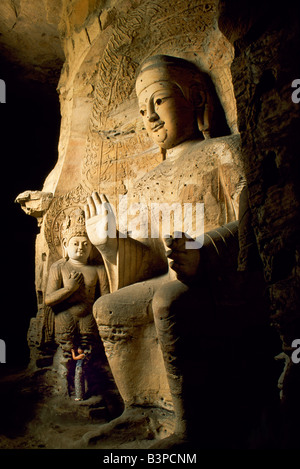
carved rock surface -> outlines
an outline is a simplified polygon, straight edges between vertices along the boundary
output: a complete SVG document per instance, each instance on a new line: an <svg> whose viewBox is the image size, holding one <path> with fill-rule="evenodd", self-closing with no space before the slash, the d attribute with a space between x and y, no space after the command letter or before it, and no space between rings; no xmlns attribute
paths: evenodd
<svg viewBox="0 0 300 469"><path fill-rule="evenodd" d="M36 198L34 189L19 196L19 202L34 216L40 218L45 213L36 242L36 285L38 314L32 321L28 335L32 351L33 376L16 377L17 389L28 390L34 381L47 396L47 387L55 387L55 379L48 369L51 326L44 304L44 293L50 265L62 255L58 236L61 222L73 208L84 204L88 194L93 190L108 193L112 202L134 188L140 179L160 163L162 156L147 136L137 109L134 85L136 70L146 56L156 53L167 53L193 60L210 72L226 113L229 126L233 132L240 131L243 151L243 163L249 188L249 199L257 243L267 283L272 320L282 337L285 353L291 354L290 341L299 335L299 219L298 160L299 134L296 124L299 109L291 101L291 82L300 73L291 52L297 50L298 26L291 1L281 15L272 2L207 1L185 1L115 0L3 0L0 5L0 41L3 57L24 72L24 78L55 84L59 93L62 119L57 164L46 179L40 194L53 194L53 198ZM291 363L281 390L286 405L287 437L292 445L298 417L299 375ZM60 425L48 408L49 415L38 406L39 422L51 424L52 437L44 434L37 440L33 424L29 432L33 446L57 444ZM24 433L18 434L20 446L27 447L26 428L30 416L25 415ZM195 195L192 186L182 189L187 200ZM218 6L225 7L218 28ZM12 447L9 431L3 447ZM155 438L159 435L159 424L149 435ZM31 403L34 409L39 397L35 393ZM73 432L70 437L82 437L81 432ZM170 428L170 421L164 423L166 433ZM61 409L61 402L55 402L56 409ZM76 413L86 418L86 411ZM237 123L234 93L237 101ZM156 341L151 331L150 340Z"/></svg>

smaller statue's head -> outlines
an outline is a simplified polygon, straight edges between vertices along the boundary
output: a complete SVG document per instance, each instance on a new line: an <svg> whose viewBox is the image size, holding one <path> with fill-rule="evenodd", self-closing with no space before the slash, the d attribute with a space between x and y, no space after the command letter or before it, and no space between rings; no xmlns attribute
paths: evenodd
<svg viewBox="0 0 300 469"><path fill-rule="evenodd" d="M67 243L65 240L64 248L68 258L79 262L84 264L87 263L91 252L92 246L87 236L73 236Z"/></svg>
<svg viewBox="0 0 300 469"><path fill-rule="evenodd" d="M74 209L66 218L63 224L62 229L62 244L65 258L73 260L82 263L87 263L92 249L92 245L89 239L86 231L85 222L85 217L84 212L80 209Z"/></svg>
<svg viewBox="0 0 300 469"><path fill-rule="evenodd" d="M138 98L140 112L143 118L146 129L150 137L164 150L172 148L187 140L209 138L229 134L229 130L225 119L224 112L217 97L214 87L209 76L189 61L180 58L163 55L149 57L140 67L136 81L136 91Z"/></svg>

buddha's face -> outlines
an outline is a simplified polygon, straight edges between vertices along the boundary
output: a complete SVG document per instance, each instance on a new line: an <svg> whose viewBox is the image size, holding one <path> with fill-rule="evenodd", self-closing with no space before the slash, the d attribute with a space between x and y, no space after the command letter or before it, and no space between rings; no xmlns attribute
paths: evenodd
<svg viewBox="0 0 300 469"><path fill-rule="evenodd" d="M197 127L194 109L191 103L187 101L179 87L167 81L162 81L151 84L141 91L139 97L139 104L140 112L143 118L146 129L150 138L162 148L167 149L173 148L181 143L194 137L197 133Z"/></svg>
<svg viewBox="0 0 300 469"><path fill-rule="evenodd" d="M70 239L68 243L65 247L68 255L70 259L83 263L86 263L91 252L92 247L90 242L88 238L85 236L75 236Z"/></svg>

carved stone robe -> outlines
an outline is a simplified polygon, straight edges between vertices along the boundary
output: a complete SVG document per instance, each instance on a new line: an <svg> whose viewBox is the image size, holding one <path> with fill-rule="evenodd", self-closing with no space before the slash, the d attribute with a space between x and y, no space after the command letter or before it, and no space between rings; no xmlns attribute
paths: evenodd
<svg viewBox="0 0 300 469"><path fill-rule="evenodd" d="M127 204L125 209L130 208L126 215L129 228L129 234L119 233L117 266L112 266L104 259L109 277L112 291L137 282L165 274L169 270L162 237L163 233L159 217L153 217L150 212L156 204L182 204L189 204L204 203L204 233L238 219L239 196L245 184L242 172L239 154L240 150L240 135L234 135L201 141L184 142L180 147L171 152L164 161L135 183L134 187L127 195ZM199 235L194 212L193 223L196 227L190 235L194 237ZM183 224L176 225L175 219L173 225L174 231L183 231ZM136 230L134 217L138 226ZM154 231L157 237L153 237Z"/></svg>

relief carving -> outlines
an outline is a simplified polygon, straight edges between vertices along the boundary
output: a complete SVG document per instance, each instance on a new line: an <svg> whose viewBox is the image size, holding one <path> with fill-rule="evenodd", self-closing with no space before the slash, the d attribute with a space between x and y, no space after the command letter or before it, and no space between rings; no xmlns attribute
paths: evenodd
<svg viewBox="0 0 300 469"><path fill-rule="evenodd" d="M153 143L133 113L136 97L134 92L136 71L139 65L146 57L160 53L167 53L176 50L176 55L195 60L207 70L211 70L218 55L222 64L216 74L216 81L222 97L230 125L234 127L236 118L231 80L226 71L232 58L231 47L215 26L217 2L189 2L188 6L179 6L174 10L174 3L168 0L163 5L159 2L147 1L128 12L125 18L120 14L98 64L97 75L93 77L93 107L87 139L87 144L82 166L82 184L89 193L95 190L104 192L115 197L119 190L125 194L133 179L127 174L135 170L136 158L146 152L151 159L152 167L156 166L159 155L158 150L153 147ZM126 160L126 176L116 181L114 169L123 163L124 156ZM122 180L123 188L115 188ZM141 137L144 145L139 149ZM135 158L131 158L133 146ZM226 98L225 93L231 96Z"/></svg>

